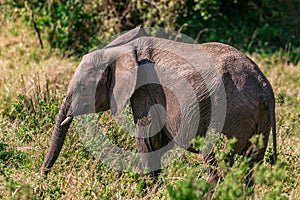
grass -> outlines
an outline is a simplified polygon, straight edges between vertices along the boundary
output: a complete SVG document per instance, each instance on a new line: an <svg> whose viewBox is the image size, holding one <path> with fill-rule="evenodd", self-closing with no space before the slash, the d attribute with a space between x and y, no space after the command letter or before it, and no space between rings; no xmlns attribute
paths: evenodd
<svg viewBox="0 0 300 200"><path fill-rule="evenodd" d="M236 156L236 163L231 169L223 162L219 167L226 172L222 181L215 184L206 183L207 170L203 165L202 159L197 155L187 152L163 169L158 181L129 172L120 172L109 168L104 164L99 163L87 150L75 129L71 128L60 156L47 179L40 176L39 171L48 147L57 111L66 91L68 83L78 63L78 59L64 59L46 45L45 49L40 49L33 32L19 23L15 22L7 24L1 28L0 37L0 112L0 199L129 199L197 199L201 198L230 199L300 199L300 100L300 65L289 63L289 56L287 51L279 51L273 55L255 54L250 55L261 68L273 86L276 96L277 106L276 111L278 135L278 144L279 162L271 167L269 157L272 153L271 140L263 164L255 167L254 175L256 182L256 188L246 188L243 179L247 173L247 165L245 159ZM132 139L122 136L122 131L111 122L110 113L101 114L101 120L112 135L128 149L132 149ZM221 153L220 160L226 156Z"/></svg>

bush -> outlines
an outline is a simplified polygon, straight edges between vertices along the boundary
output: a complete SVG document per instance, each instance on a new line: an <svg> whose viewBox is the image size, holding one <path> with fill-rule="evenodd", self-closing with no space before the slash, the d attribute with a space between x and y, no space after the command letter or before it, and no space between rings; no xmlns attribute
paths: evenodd
<svg viewBox="0 0 300 200"><path fill-rule="evenodd" d="M25 23L29 23L31 9L34 13L35 19L38 29L42 30L52 48L60 48L65 55L81 54L87 53L90 48L98 45L102 41L113 35L132 28L138 25L175 29L195 38L197 42L218 41L231 44L239 48L250 52L263 50L265 52L271 53L279 49L284 49L288 48L291 53L292 59L296 63L299 59L297 52L300 50L295 47L300 47L299 32L300 20L298 16L298 12L300 7L300 2L296 0L285 1L281 0L269 1L271 0L252 0L248 1L234 0L200 0L178 1L173 0L155 1L132 0L120 1L99 0L94 2L83 0L63 0L53 1L37 0L33 1L15 0L6 0L2 7L6 7L5 17L12 16L21 17Z"/></svg>
<svg viewBox="0 0 300 200"><path fill-rule="evenodd" d="M255 164L252 170L249 165L249 159L240 155L234 155L234 163L231 167L226 160L228 160L228 156L232 154L236 139L228 139L222 134L214 147L215 158L218 162L218 166L215 166L221 179L217 182L208 183L203 176L203 171L196 173L194 167L189 170L189 174L182 180L176 182L168 186L169 199L178 199L182 200L187 199L253 199L262 199L262 197L255 196L255 190L263 188L267 186L273 189L263 193L263 199L286 199L288 195L288 189L281 183L287 181L293 185L292 177L288 176L287 170L288 164L281 160L277 161L276 165L272 166L268 163ZM250 171L253 172L254 186L246 186L246 180ZM198 147L203 147L204 142L204 138L196 138L192 143ZM258 135L251 138L251 144L260 145L260 139L263 135ZM180 159L175 166L180 167Z"/></svg>

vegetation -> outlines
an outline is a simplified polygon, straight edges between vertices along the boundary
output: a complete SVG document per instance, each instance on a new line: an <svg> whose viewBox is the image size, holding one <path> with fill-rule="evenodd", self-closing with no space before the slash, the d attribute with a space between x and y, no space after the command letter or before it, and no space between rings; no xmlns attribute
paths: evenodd
<svg viewBox="0 0 300 200"><path fill-rule="evenodd" d="M173 1L169 0L157 2L136 0L130 1L101 1L100 7L95 3L87 3L82 0L37 1L5 0L1 4L0 63L0 199L166 199L300 199L300 193L300 95L300 72L299 53L299 19L296 15L299 4L298 0L284 1L252 0L247 2L238 0L232 1L207 0L199 1ZM248 172L247 160L236 155L234 166L230 168L222 161L232 149L233 140L222 138L215 149L221 164L217 167L222 171L222 180L212 185L206 181L208 174L201 156L186 152L163 169L157 180L141 176L133 173L116 171L97 161L90 153L81 141L77 131L72 127L66 139L62 152L53 169L46 179L40 175L39 171L49 144L56 114L63 99L69 81L79 61L76 56L67 58L60 55L79 55L86 52L107 37L142 23L146 26L160 26L180 30L200 41L221 41L232 44L247 53L257 63L273 85L276 97L276 111L278 135L278 163L271 165L270 157L272 153L271 140L263 163L254 168L255 188L245 186L244 180ZM122 143L128 149L134 149L131 137L124 137L121 129L111 122L110 112L99 114L100 121L106 126L110 136L117 144ZM31 10L34 10L34 18L44 44L42 50L31 22ZM203 140L199 139L194 142L200 146ZM252 138L259 143L260 138Z"/></svg>
<svg viewBox="0 0 300 200"><path fill-rule="evenodd" d="M217 41L228 43L233 45L248 52L254 52L272 53L280 49L290 51L291 61L298 62L299 58L299 48L300 44L299 35L300 20L298 16L300 8L300 4L299 0L251 0L247 1L237 0L190 0L186 1L168 0L155 1L135 0L119 0L115 1L107 0L98 0L94 1L80 0L53 0L51 1L39 0L28 1L24 0L3 0L2 7L4 17L12 19L21 18L24 24L30 25L35 22L36 29L41 31L44 36L43 40L47 40L52 48L60 48L65 55L83 54L111 36L132 28L138 25L143 25L146 27L162 27L180 31L185 34L193 38L198 42Z"/></svg>

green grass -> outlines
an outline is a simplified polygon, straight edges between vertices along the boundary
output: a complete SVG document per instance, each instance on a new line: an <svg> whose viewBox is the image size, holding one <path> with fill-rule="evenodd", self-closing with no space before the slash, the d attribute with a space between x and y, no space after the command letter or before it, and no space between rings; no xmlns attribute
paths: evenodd
<svg viewBox="0 0 300 200"><path fill-rule="evenodd" d="M40 49L34 34L30 30L19 23L7 23L0 33L0 134L0 199L96 199L200 199L204 198L231 199L300 199L300 193L300 95L300 64L295 65L288 62L288 51L279 51L272 55L254 54L250 55L261 68L272 84L276 95L277 105L276 111L277 121L279 162L271 167L269 157L272 153L271 138L263 164L255 167L254 174L256 185L255 189L245 187L244 178L247 174L247 165L245 159L236 156L236 163L231 169L222 161L219 167L227 174L218 183L210 184L206 182L207 170L200 156L187 152L174 162L165 167L157 180L152 179L128 172L120 172L109 168L92 157L81 141L75 129L71 128L60 156L47 179L40 176L39 171L48 147L56 115L70 79L78 63L77 59L64 59L46 45L46 49ZM111 138L116 138L116 144L121 143L128 149L134 149L131 138L122 136L122 130L112 123L109 112L101 115L100 121L105 124L106 130ZM220 154L220 160L225 156Z"/></svg>

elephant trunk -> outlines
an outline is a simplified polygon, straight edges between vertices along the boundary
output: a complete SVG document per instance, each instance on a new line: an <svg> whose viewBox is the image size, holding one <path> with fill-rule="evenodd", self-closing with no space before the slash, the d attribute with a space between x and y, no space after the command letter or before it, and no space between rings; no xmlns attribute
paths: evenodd
<svg viewBox="0 0 300 200"><path fill-rule="evenodd" d="M54 164L58 157L63 145L66 134L69 128L72 121L72 117L66 115L69 111L71 103L70 98L66 98L62 106L61 107L59 112L57 116L56 123L52 136L51 143L46 156L42 167L42 171L47 173L49 170Z"/></svg>

